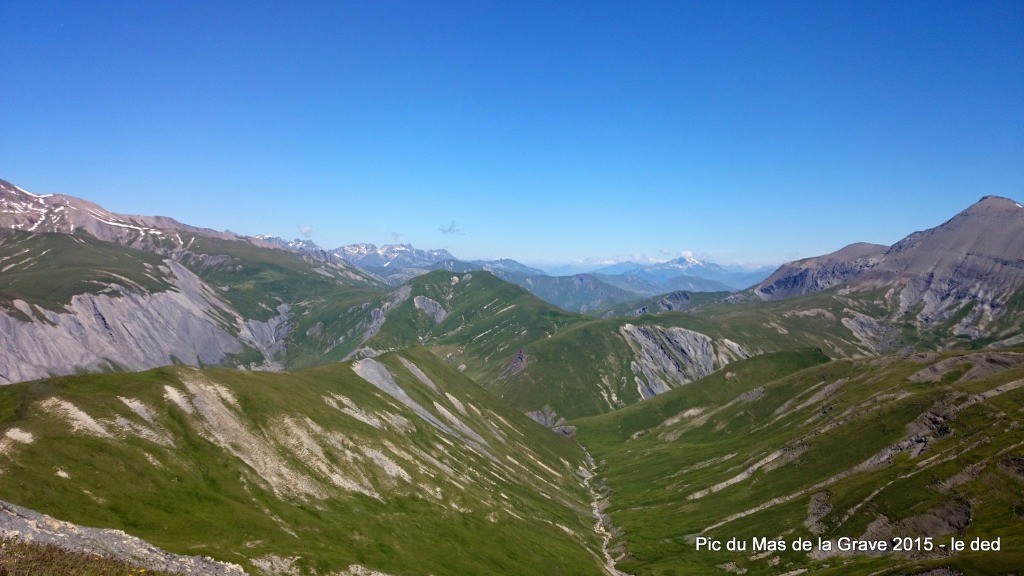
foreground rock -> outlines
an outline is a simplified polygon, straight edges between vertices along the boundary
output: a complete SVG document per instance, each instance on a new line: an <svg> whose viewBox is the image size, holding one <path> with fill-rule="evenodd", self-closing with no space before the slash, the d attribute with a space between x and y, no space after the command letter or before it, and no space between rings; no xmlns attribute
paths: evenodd
<svg viewBox="0 0 1024 576"><path fill-rule="evenodd" d="M149 570L218 576L235 576L247 574L240 566L203 557L177 555L158 548L140 539L130 536L123 531L85 527L62 521L0 500L0 536L55 545L71 550L111 557Z"/></svg>

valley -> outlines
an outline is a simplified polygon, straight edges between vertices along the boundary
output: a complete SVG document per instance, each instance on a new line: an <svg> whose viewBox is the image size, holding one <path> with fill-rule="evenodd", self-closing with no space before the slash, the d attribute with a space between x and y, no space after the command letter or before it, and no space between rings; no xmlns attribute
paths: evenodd
<svg viewBox="0 0 1024 576"><path fill-rule="evenodd" d="M511 260L461 261L447 251L364 244L326 251L311 243L204 230L169 218L120 215L72 196L37 196L0 180L0 502L0 538L33 531L37 540L116 555L152 545L152 554L124 557L142 569L210 573L345 575L516 574L1010 574L1024 557L1024 310L1024 209L1010 199L986 197L942 224L888 246L860 244L758 273L728 270L689 258L556 278ZM891 542L894 537L1000 541L1000 550L846 550L848 542ZM735 538L759 549L715 551L706 546ZM830 543L796 551L796 539Z"/></svg>

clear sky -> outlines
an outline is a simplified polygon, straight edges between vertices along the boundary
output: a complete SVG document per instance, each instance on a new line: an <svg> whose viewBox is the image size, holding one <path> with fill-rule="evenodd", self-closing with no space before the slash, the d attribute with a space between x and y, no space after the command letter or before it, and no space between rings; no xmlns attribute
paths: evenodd
<svg viewBox="0 0 1024 576"><path fill-rule="evenodd" d="M193 225L298 238L302 226L324 248L357 242L408 242L420 248L446 248L462 258L508 257L532 263L674 257L687 250L720 263L772 263L829 252L857 240L890 244L912 231L935 226L987 194L1024 198L1024 2L756 2L497 2L261 2L193 1L60 2L5 0L0 3L0 176L32 192L82 196L117 212L168 215Z"/></svg>

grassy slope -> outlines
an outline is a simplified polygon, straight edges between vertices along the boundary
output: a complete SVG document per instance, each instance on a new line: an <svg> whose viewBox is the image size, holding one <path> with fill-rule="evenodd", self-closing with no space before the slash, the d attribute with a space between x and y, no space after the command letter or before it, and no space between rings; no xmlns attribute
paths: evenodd
<svg viewBox="0 0 1024 576"><path fill-rule="evenodd" d="M188 257L183 260L190 268L211 285L221 288L223 296L247 319L266 320L276 315L279 303L292 304L292 333L287 337L288 353L285 359L286 365L295 369L342 360L360 344L359 334L368 322L367 311L380 305L386 296L382 284L350 266L337 266L313 260L289 251L255 246L244 242L197 236L189 248L190 252L214 258Z"/></svg>
<svg viewBox="0 0 1024 576"><path fill-rule="evenodd" d="M739 343L754 354L790 349L799 349L814 345L815 340L792 334L781 335L772 327L753 322L731 324L714 317L706 317L677 312L670 312L661 315L594 320L576 325L548 339L535 342L526 347L527 352L537 360L522 373L496 385L502 396L514 405L527 409L536 409L541 401L548 403L560 414L573 418L607 412L615 407L601 391L611 389L624 406L641 400L630 365L634 354L620 334L620 328L625 324L679 327L699 332L715 339L726 338Z"/></svg>
<svg viewBox="0 0 1024 576"><path fill-rule="evenodd" d="M422 342L444 356L452 352L454 360L467 366L466 373L479 381L487 382L495 379L520 348L530 343L549 337L570 325L585 320L582 316L563 311L538 299L519 286L503 281L488 272L474 272L468 275L437 271L410 280L411 296L391 312L379 333L370 343L375 349L397 349ZM413 305L415 296L425 296L439 303L449 311L447 318L439 324Z"/></svg>
<svg viewBox="0 0 1024 576"><path fill-rule="evenodd" d="M187 249L194 254L215 257L205 259L195 256L183 257L183 262L211 285L222 288L222 295L247 318L264 320L276 315L277 301L292 303L321 300L331 300L340 290L345 294L352 288L368 290L374 293L379 292L379 284L367 277L307 259L296 253L279 249L259 247L247 242L197 236Z"/></svg>
<svg viewBox="0 0 1024 576"><path fill-rule="evenodd" d="M456 365L465 364L467 374L522 411L535 410L549 404L561 415L572 418L601 413L640 400L630 363L634 355L618 330L626 323L688 328L715 338L729 338L755 353L828 345L838 341L841 356L859 352L848 330L839 323L822 317L791 314L793 310L770 302L768 311L753 304L728 305L712 313L696 315L677 312L626 318L594 319L561 311L520 289L485 272L473 273L469 281L452 282L464 275L438 271L410 280L411 297L390 312L378 335L368 343L374 349L397 349L421 342ZM448 317L439 324L413 305L416 295L432 298L450 311ZM516 374L501 374L520 349L528 356L526 369ZM828 306L847 305L830 298ZM818 306L818 299L803 305Z"/></svg>
<svg viewBox="0 0 1024 576"><path fill-rule="evenodd" d="M75 294L107 292L110 283L155 292L169 289L170 283L157 268L163 260L157 256L86 237L57 234L34 234L9 230L0 230L0 305L14 311L10 303L17 298L53 311L61 311Z"/></svg>
<svg viewBox="0 0 1024 576"><path fill-rule="evenodd" d="M422 385L392 354L381 359L403 388L441 421L447 422L435 401L484 439L496 462L469 448L465 442L441 432L354 374L348 364L325 366L290 374L168 368L141 373L67 377L8 386L0 389L0 430L15 428L34 436L33 444L8 444L0 474L0 498L76 523L122 529L173 552L206 555L252 568L252 559L267 555L298 557L301 568L324 573L357 564L400 574L598 573L586 497L573 472L581 456L578 449L496 402L485 392L422 349L402 352L443 389L439 394ZM221 421L209 429L197 414L188 414L164 397L166 385L183 392L188 381L221 387L237 404L210 399L192 401L197 406L226 405L233 421L253 434L229 445L244 453L247 444L273 447L271 460L291 471L292 482L280 482L213 440L213 429L233 431L235 424ZM112 439L77 431L41 402L52 396L70 402L107 428ZM343 395L371 415L404 417L413 427L374 428L328 405L324 398L332 394ZM316 462L379 492L379 499L339 488ZM175 447L163 446L117 427L117 418L167 434ZM409 479L392 476L365 454L364 448L375 448L404 470ZM151 411L153 424L133 412L119 397L140 400ZM309 483L321 496L287 494L291 487ZM307 431L316 447L304 446L294 427ZM469 416L464 416L445 392L463 404Z"/></svg>
<svg viewBox="0 0 1024 576"><path fill-rule="evenodd" d="M289 351L286 361L289 367L303 367L342 360L358 344L359 322L365 322L364 302L377 306L385 296L376 281L350 269L313 261L291 252L255 246L246 242L196 236L182 261L212 286L246 319L266 320L278 314L277 307L282 302L292 303L293 329L287 340ZM173 283L159 269L163 262L162 256L98 240L88 235L41 234L0 229L0 305L16 317L27 319L11 303L16 299L60 312L75 294L104 292L117 296L109 287L112 283L130 290L157 292L169 289ZM253 349L235 359L242 364L263 360ZM230 319L218 318L218 322L230 330Z"/></svg>
<svg viewBox="0 0 1024 576"><path fill-rule="evenodd" d="M712 319L733 329L741 340L768 343L778 341L785 342L784 346L769 349L792 349L793 345L819 347L833 357L848 357L872 353L842 323L842 319L849 315L845 310L853 310L876 318L885 316L888 312L878 293L862 293L855 296L837 294L837 290L829 290L783 300L766 302L752 301L733 303L709 303L694 313L701 317Z"/></svg>
<svg viewBox="0 0 1024 576"><path fill-rule="evenodd" d="M963 410L946 423L952 433L933 439L918 458L901 451L879 466L830 482L832 478L909 436L907 425L945 399L963 403L967 396L1024 377L1024 368L1012 368L980 380L957 382L967 367L953 369L937 382L910 382L906 377L933 362L892 359L822 362L816 353L783 353L732 364L725 371L670 393L614 413L577 420L578 437L604 465L603 474L612 491L610 513L630 554L619 567L634 574L681 574L718 572L717 565L734 562L749 574L773 574L806 567L816 574L865 574L898 565L886 574L944 564L941 560L900 556L812 561L803 553L789 551L752 559L753 554L697 552L686 535L695 535L739 512L750 510L778 497L799 496L708 530L703 534L720 539L761 537L790 539L811 536L805 525L811 493L828 491L833 509L823 520L825 537L860 536L881 514L895 522L951 502L970 500L972 519L963 536L1002 537L1004 553L963 553L947 563L971 574L1004 573L1020 566L1024 544L1024 527L1019 520L1024 494L1024 479L1005 471L1010 458L1024 455L1019 431L1024 423L1024 388L1002 394ZM698 492L735 477L772 452L783 449L785 463L772 470L758 469L749 477L701 497ZM946 491L937 486L976 463L978 473ZM735 400L745 392L764 386L763 395L752 401ZM812 398L827 385L845 379L832 393ZM807 490L820 481L827 485Z"/></svg>

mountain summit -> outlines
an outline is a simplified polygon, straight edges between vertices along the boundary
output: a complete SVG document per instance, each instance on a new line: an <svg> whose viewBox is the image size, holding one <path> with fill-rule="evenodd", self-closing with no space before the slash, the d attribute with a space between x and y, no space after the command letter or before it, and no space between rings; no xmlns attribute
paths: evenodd
<svg viewBox="0 0 1024 576"><path fill-rule="evenodd" d="M775 300L839 286L852 290L883 290L893 314L898 317L911 314L915 323L921 327L957 318L953 333L974 338L982 337L990 323L1003 312L1007 303L1024 285L1024 207L1010 198L987 196L935 228L913 233L889 247L864 243L851 245L831 254L785 264L752 291L763 300Z"/></svg>

